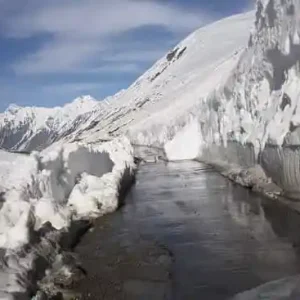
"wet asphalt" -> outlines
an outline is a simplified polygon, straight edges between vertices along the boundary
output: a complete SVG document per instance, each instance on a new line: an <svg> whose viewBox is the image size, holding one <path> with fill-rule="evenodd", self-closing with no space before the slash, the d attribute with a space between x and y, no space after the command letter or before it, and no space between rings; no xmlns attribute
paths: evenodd
<svg viewBox="0 0 300 300"><path fill-rule="evenodd" d="M74 289L81 295L81 299L169 299L173 300L200 299L218 300L229 299L235 294L272 280L300 273L300 218L298 214L284 206L232 183L206 165L191 161L173 163L147 163L140 166L135 183L126 198L125 205L116 212L95 221L94 228L84 236L75 250L88 276Z"/></svg>

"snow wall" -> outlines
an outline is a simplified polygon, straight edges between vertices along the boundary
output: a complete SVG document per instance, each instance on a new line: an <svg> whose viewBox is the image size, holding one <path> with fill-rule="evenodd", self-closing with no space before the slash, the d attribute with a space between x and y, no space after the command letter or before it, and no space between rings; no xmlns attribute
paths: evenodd
<svg viewBox="0 0 300 300"><path fill-rule="evenodd" d="M300 290L299 286L300 282L300 276L293 276L289 277L267 283L251 290L241 293L235 296L232 300L253 300L262 299L283 300L283 299L288 300L299 299L300 295Z"/></svg>
<svg viewBox="0 0 300 300"><path fill-rule="evenodd" d="M249 176L246 180L240 178L244 185L252 186L261 181L268 183L271 179L287 196L300 199L300 42L300 2L296 0L258 0L255 23L245 50L241 52L239 60L232 70L229 76L222 82L216 82L216 88L203 97L196 101L192 107L178 115L167 125L156 125L139 132L135 137L139 143L164 147L166 154L170 160L181 159L198 159L219 166L229 174L235 173L234 177Z"/></svg>
<svg viewBox="0 0 300 300"><path fill-rule="evenodd" d="M244 168L262 167L266 175L290 197L299 198L300 186L299 150L300 92L300 38L300 24L299 20L300 8L299 1L267 0L269 1L258 1L256 14L255 27L249 38L248 47L241 56L239 63L223 87L215 91L206 99L201 112L203 121L203 113L208 121L202 124L202 129L206 144L199 158L213 163L217 160L240 166Z"/></svg>
<svg viewBox="0 0 300 300"><path fill-rule="evenodd" d="M0 186L1 203L0 218L0 247L1 251L0 272L0 299L15 299L13 295L21 294L25 295L32 284L28 274L36 268L35 261L41 256L51 260L55 260L55 254L59 253L57 241L63 231L67 234L69 226L76 220L90 220L94 218L113 211L118 207L121 194L130 184L134 176L135 166L132 147L128 139L122 138L100 145L77 143L64 144L60 143L54 144L41 152L34 152L30 155L0 152L0 166L3 171ZM43 224L49 224L53 233L49 235L51 242L44 237L40 241L39 232L44 231Z"/></svg>

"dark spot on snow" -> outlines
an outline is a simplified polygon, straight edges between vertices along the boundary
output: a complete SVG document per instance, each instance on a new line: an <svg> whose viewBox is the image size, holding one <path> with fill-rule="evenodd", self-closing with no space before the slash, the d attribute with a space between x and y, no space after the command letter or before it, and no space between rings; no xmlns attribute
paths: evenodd
<svg viewBox="0 0 300 300"><path fill-rule="evenodd" d="M183 55L187 48L188 47L184 47L183 49L179 51L179 48L177 48L167 54L167 57L166 57L169 62L171 62L176 56L176 59L178 59Z"/></svg>
<svg viewBox="0 0 300 300"><path fill-rule="evenodd" d="M295 8L294 4L290 4L290 5L287 9L287 15L292 16L295 14Z"/></svg>
<svg viewBox="0 0 300 300"><path fill-rule="evenodd" d="M148 98L146 98L142 101L137 104L137 108L139 108L143 107L146 103L150 101L150 98L146 97Z"/></svg>
<svg viewBox="0 0 300 300"><path fill-rule="evenodd" d="M273 67L273 76L272 81L270 86L272 90L277 90L281 89L282 86L286 79L286 74L289 69L298 64L299 64L300 60L300 45L296 45L292 43L291 42L290 53L286 55L282 53L277 44L276 48L267 51L267 57Z"/></svg>
<svg viewBox="0 0 300 300"><path fill-rule="evenodd" d="M265 28L266 26L266 18L265 17L261 17L260 28L259 29Z"/></svg>
<svg viewBox="0 0 300 300"><path fill-rule="evenodd" d="M297 113L297 107L295 107L293 113L293 115L296 115Z"/></svg>
<svg viewBox="0 0 300 300"><path fill-rule="evenodd" d="M227 133L227 139L229 140L233 140L235 135L235 132L233 131L231 131Z"/></svg>
<svg viewBox="0 0 300 300"><path fill-rule="evenodd" d="M253 46L253 37L251 33L248 41L248 46L249 48Z"/></svg>
<svg viewBox="0 0 300 300"><path fill-rule="evenodd" d="M212 107L215 112L219 112L218 111L221 105L220 101L216 98L214 97L211 102Z"/></svg>
<svg viewBox="0 0 300 300"><path fill-rule="evenodd" d="M244 107L244 106L241 101L241 99L238 99L236 105L237 110L239 110L239 111L243 109Z"/></svg>
<svg viewBox="0 0 300 300"><path fill-rule="evenodd" d="M110 136L111 135L112 135L116 132L122 127L120 126L116 127L116 128L111 130L108 132Z"/></svg>
<svg viewBox="0 0 300 300"><path fill-rule="evenodd" d="M150 80L152 82L164 72L167 68L167 66L165 66L162 70L156 73Z"/></svg>
<svg viewBox="0 0 300 300"><path fill-rule="evenodd" d="M232 95L232 90L228 88L230 87L226 86L225 86L223 91L226 99L228 100L231 99Z"/></svg>
<svg viewBox="0 0 300 300"><path fill-rule="evenodd" d="M81 142L82 140L82 138L76 138L72 141L77 142Z"/></svg>
<svg viewBox="0 0 300 300"><path fill-rule="evenodd" d="M262 17L263 5L260 0L259 2L258 0L257 4L256 15L255 26L258 27L259 22Z"/></svg>
<svg viewBox="0 0 300 300"><path fill-rule="evenodd" d="M282 99L282 101L280 107L282 111L284 110L287 105L291 106L291 100L289 96L285 93L284 92Z"/></svg>
<svg viewBox="0 0 300 300"><path fill-rule="evenodd" d="M296 126L292 123L294 122L290 122L289 130L290 132L294 132L298 127L299 126Z"/></svg>
<svg viewBox="0 0 300 300"><path fill-rule="evenodd" d="M5 201L5 192L0 192L0 209L1 209Z"/></svg>
<svg viewBox="0 0 300 300"><path fill-rule="evenodd" d="M166 57L169 62L173 60L173 59L176 55L178 50L180 49L177 48L172 51L168 53Z"/></svg>
<svg viewBox="0 0 300 300"><path fill-rule="evenodd" d="M240 133L242 134L246 133L245 129L241 126L240 129Z"/></svg>
<svg viewBox="0 0 300 300"><path fill-rule="evenodd" d="M87 131L90 130L97 126L98 125L100 121L92 121L88 127L83 130Z"/></svg>
<svg viewBox="0 0 300 300"><path fill-rule="evenodd" d="M277 17L277 15L276 11L274 7L274 0L269 0L269 1L266 8L266 13L268 17L268 24L270 27L274 27L275 25L275 21Z"/></svg>
<svg viewBox="0 0 300 300"><path fill-rule="evenodd" d="M188 47L185 47L178 53L177 58L178 59L183 55L187 48Z"/></svg>

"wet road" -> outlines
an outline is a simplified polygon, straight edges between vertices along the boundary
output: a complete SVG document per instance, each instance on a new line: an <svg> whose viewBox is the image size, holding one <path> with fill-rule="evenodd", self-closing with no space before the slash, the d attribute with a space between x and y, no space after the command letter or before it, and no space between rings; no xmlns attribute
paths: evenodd
<svg viewBox="0 0 300 300"><path fill-rule="evenodd" d="M107 299L97 296L97 276L107 277L111 271L111 277L118 277L117 283L119 294L115 293L110 299L209 299L215 300L227 299L239 292L252 288L265 282L300 272L300 237L299 233L300 219L298 214L271 200L264 198L230 182L209 167L199 163L186 161L178 163L162 163L141 165L137 174L136 182L127 197L125 206L117 212L96 222L95 230L87 234L76 250L89 276L78 290L89 291L89 299ZM171 253L174 261L169 264L154 264ZM116 261L114 270L102 266L109 258ZM145 265L144 261L148 261L147 269L140 268L139 271L131 272L137 266ZM153 263L149 263L149 253L156 253ZM144 248L146 254L138 255ZM117 258L122 260L124 264L118 262Z"/></svg>

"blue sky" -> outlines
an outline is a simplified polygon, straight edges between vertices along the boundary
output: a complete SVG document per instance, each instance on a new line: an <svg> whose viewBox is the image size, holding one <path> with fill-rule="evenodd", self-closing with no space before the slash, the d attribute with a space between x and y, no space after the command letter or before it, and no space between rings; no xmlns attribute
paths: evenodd
<svg viewBox="0 0 300 300"><path fill-rule="evenodd" d="M4 110L11 103L22 105L52 106L61 105L81 95L90 94L96 98L101 99L116 92L130 84L166 52L189 33L201 26L226 16L249 10L254 6L254 0L42 0L0 0L0 111Z"/></svg>

